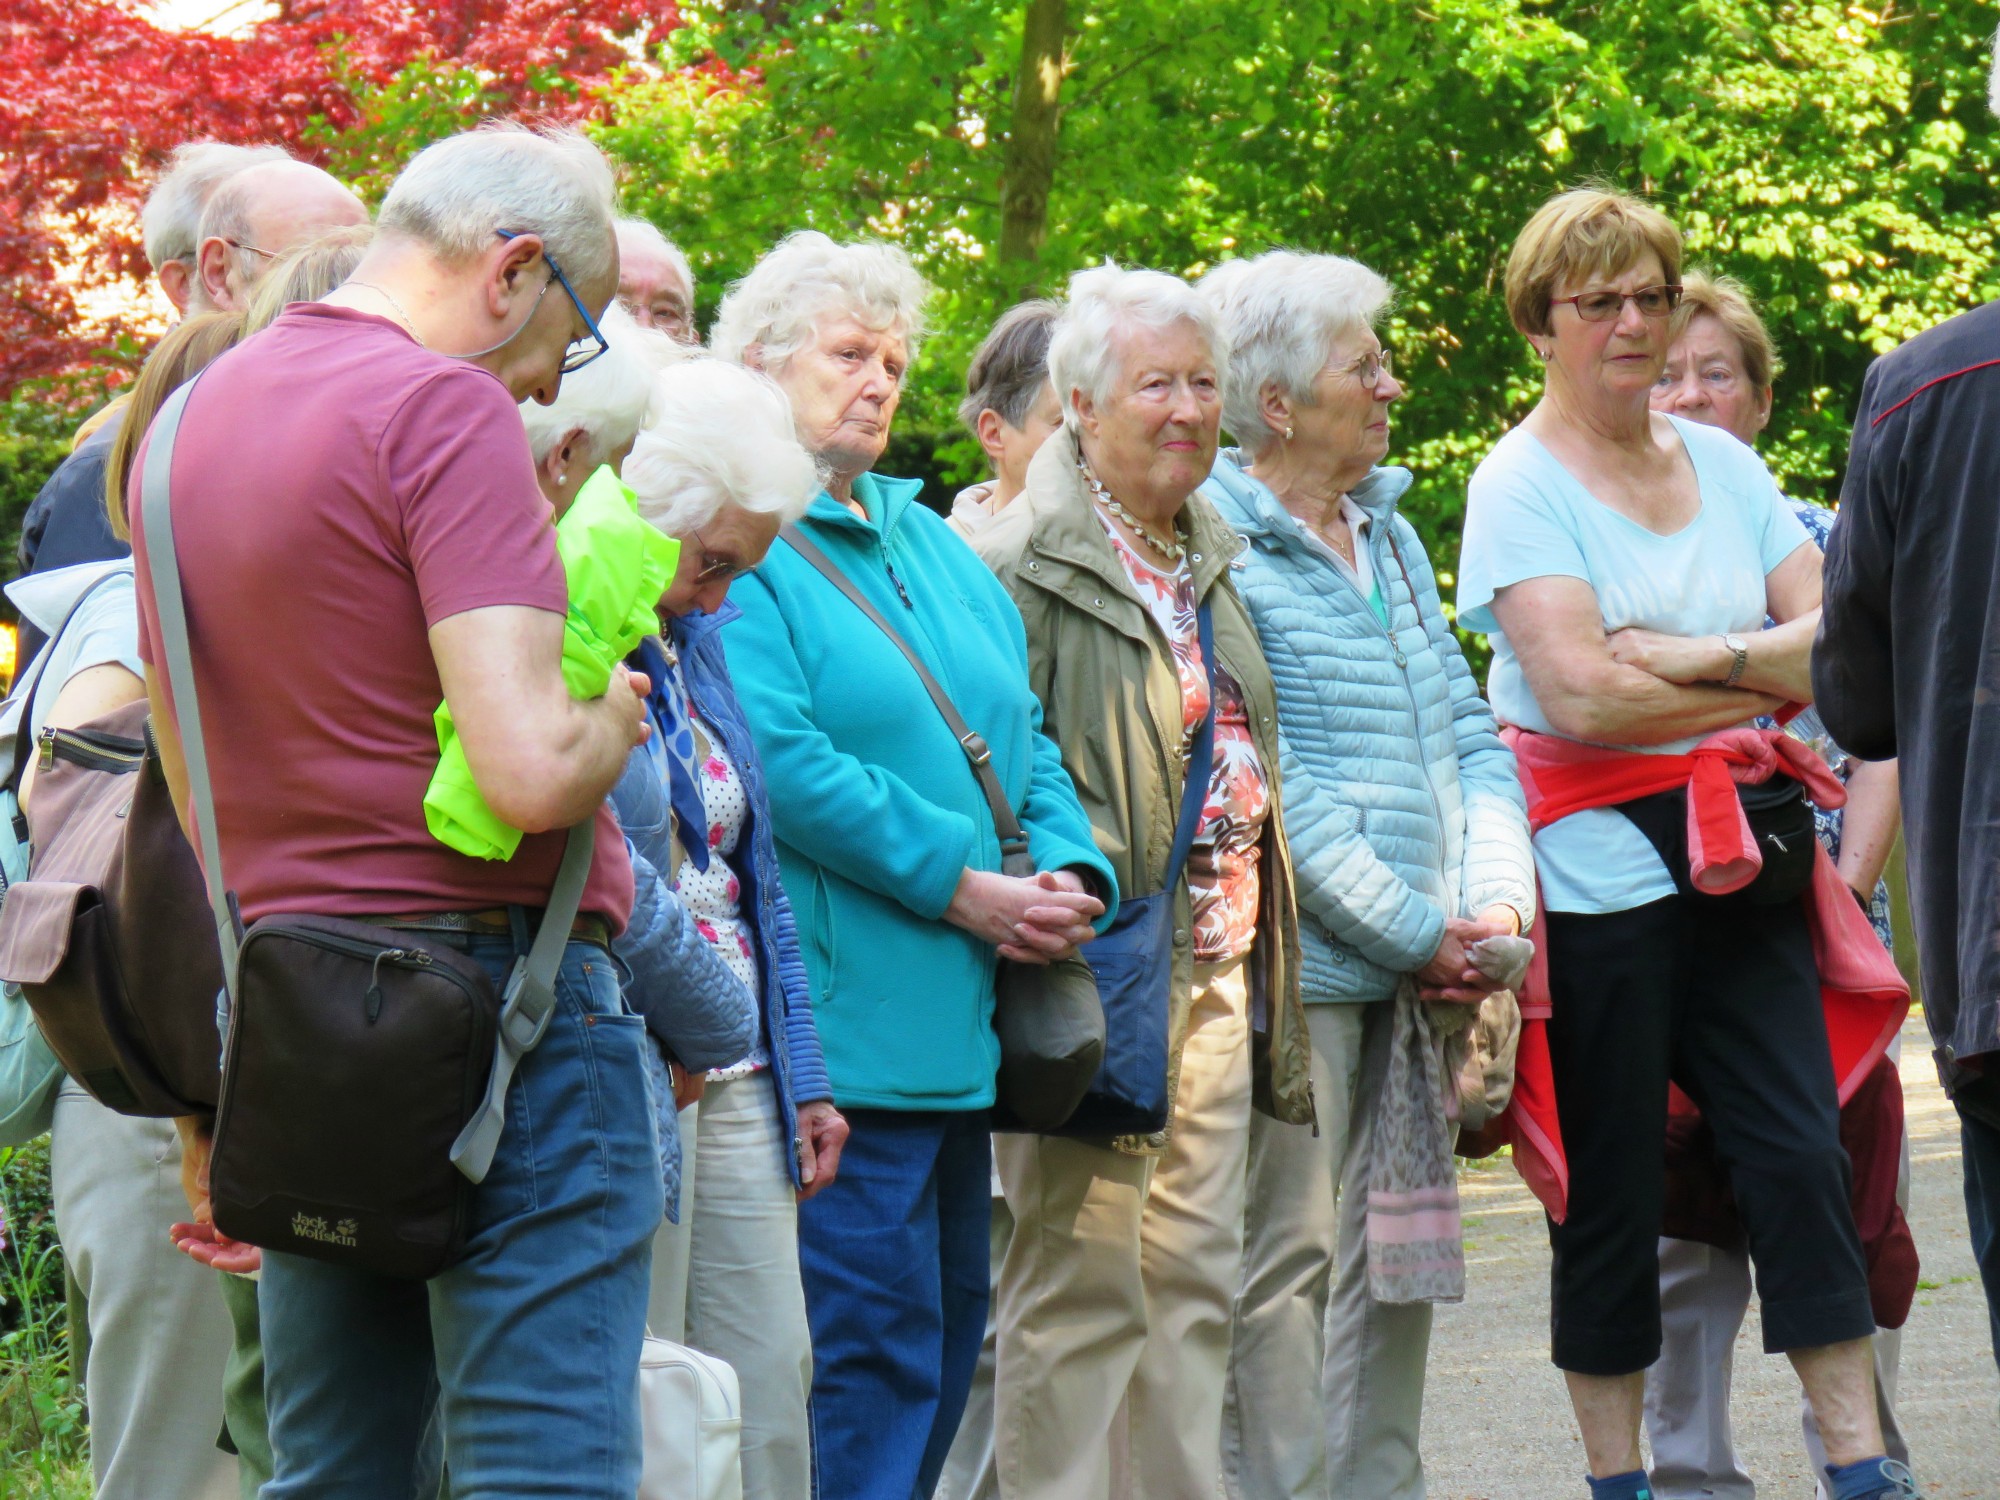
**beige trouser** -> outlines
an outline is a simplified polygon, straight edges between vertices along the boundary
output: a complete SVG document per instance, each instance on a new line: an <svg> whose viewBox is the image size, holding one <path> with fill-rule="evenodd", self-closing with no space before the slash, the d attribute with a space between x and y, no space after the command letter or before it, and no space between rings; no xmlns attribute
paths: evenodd
<svg viewBox="0 0 2000 1500"><path fill-rule="evenodd" d="M56 1102L51 1147L54 1214L64 1255L86 1298L90 1351L86 1379L95 1492L103 1500L236 1500L238 1462L215 1447L222 1423L224 1370L233 1340L217 1274L177 1251L166 1231L189 1214L180 1183L181 1143L171 1121L119 1116L65 1079Z"/></svg>
<svg viewBox="0 0 2000 1500"><path fill-rule="evenodd" d="M1418 1438L1432 1313L1429 1304L1385 1305L1370 1296L1366 1248L1366 1174L1374 1121L1387 1071L1395 1003L1315 1004L1307 1008L1319 1132L1259 1116L1252 1120L1243 1284L1237 1303L1224 1441L1225 1493L1232 1500L1420 1500L1426 1494Z"/></svg>
<svg viewBox="0 0 2000 1500"><path fill-rule="evenodd" d="M1104 1500L1128 1494L1146 1500L1214 1500L1219 1486L1223 1394L1242 1244L1251 1096L1246 965L1197 965L1169 1147L1157 1160L1058 1137L1014 1136L995 1139L1000 1176L1016 1223L997 1291L996 1451L1001 1493L1005 1500Z"/></svg>
<svg viewBox="0 0 2000 1500"><path fill-rule="evenodd" d="M991 1301L983 1343L964 1413L939 1481L934 1500L999 1500L995 1446L995 1375L997 1358L998 1300ZM1012 1215L999 1189L996 1170L989 1234L991 1278L997 1288L1014 1226Z"/></svg>
<svg viewBox="0 0 2000 1500"><path fill-rule="evenodd" d="M683 1138L682 1226L663 1225L654 1242L654 1277L649 1315L653 1331L727 1361L738 1374L743 1416L742 1459L744 1500L808 1500L812 1489L807 1403L812 1379L811 1344L799 1267L797 1199L785 1166L790 1152L769 1073L759 1072L737 1079L709 1082L702 1101L679 1115Z"/></svg>

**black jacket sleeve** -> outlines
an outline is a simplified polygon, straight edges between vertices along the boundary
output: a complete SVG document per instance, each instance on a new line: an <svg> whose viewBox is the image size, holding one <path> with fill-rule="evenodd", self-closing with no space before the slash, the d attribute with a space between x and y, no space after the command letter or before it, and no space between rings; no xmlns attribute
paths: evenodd
<svg viewBox="0 0 2000 1500"><path fill-rule="evenodd" d="M1829 541L1824 567L1824 610L1813 653L1812 676L1817 710L1834 740L1854 755L1869 761L1896 757L1895 682L1891 597L1898 525L1902 508L1901 425L1893 419L1878 425L1879 363L1866 378L1852 436L1839 513Z"/></svg>

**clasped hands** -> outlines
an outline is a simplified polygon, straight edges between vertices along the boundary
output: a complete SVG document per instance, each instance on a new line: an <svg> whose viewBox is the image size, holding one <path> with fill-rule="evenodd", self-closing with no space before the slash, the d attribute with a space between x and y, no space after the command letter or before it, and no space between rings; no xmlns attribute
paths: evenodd
<svg viewBox="0 0 2000 1500"><path fill-rule="evenodd" d="M1504 986L1475 967L1467 956L1467 948L1487 937L1519 934L1519 916L1508 906L1498 905L1487 908L1477 920L1448 917L1440 944L1431 960L1415 972L1419 997L1426 1001L1444 1001L1475 1005Z"/></svg>
<svg viewBox="0 0 2000 1500"><path fill-rule="evenodd" d="M1043 965L1073 956L1094 934L1093 921L1104 912L1104 904L1085 890L1082 880L1070 870L1045 871L1028 878L968 869L963 872L944 917L948 921L994 945L1001 957L1019 963Z"/></svg>

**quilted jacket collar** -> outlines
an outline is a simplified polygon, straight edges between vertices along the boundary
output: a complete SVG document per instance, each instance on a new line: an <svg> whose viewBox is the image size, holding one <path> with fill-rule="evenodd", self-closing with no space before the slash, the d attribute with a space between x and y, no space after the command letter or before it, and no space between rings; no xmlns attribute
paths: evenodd
<svg viewBox="0 0 2000 1500"><path fill-rule="evenodd" d="M1304 546L1304 529L1266 485L1247 473L1247 458L1239 448L1220 451L1213 471L1202 492L1213 501L1228 500L1228 512L1237 523L1237 530L1248 540L1268 539L1280 545ZM1398 502L1414 481L1410 470L1396 466L1377 466L1348 493L1356 505L1368 515L1374 536L1384 535L1397 510Z"/></svg>

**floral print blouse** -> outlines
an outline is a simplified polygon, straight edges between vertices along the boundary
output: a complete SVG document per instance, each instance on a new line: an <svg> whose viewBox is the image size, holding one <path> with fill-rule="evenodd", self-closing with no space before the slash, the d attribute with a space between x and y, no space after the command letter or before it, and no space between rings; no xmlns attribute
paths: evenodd
<svg viewBox="0 0 2000 1500"><path fill-rule="evenodd" d="M720 740L709 733L699 718L690 715L696 742L695 765L707 819L707 841L711 857L704 872L683 856L672 884L704 939L751 994L759 994L759 981L750 931L741 914L741 880L732 867L748 816L748 801L735 764ZM770 1065L769 1051L761 1039L751 1054L739 1063L710 1073L712 1079L736 1078Z"/></svg>
<svg viewBox="0 0 2000 1500"><path fill-rule="evenodd" d="M1219 663L1215 674L1218 697L1210 784L1187 867L1193 913L1193 952L1196 962L1217 963L1240 957L1253 945L1261 894L1259 846L1270 807L1270 786L1252 737L1240 687ZM1178 671L1183 707L1183 752L1189 752L1209 708L1209 688L1200 646L1192 576L1184 559L1171 573L1145 561L1115 527L1099 512L1114 550L1170 648Z"/></svg>

